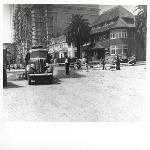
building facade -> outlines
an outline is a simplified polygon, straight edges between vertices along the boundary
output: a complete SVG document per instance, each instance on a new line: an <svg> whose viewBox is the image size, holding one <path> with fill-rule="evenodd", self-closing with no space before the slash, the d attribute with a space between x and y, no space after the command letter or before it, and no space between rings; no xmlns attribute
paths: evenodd
<svg viewBox="0 0 150 150"><path fill-rule="evenodd" d="M52 12L53 20L53 37L59 37L59 36L64 34L64 31L66 27L66 23L70 21L69 20L68 18L71 18L71 15L74 14L82 14L85 19L88 19L90 24L94 22L95 20L99 15L99 5L91 5L85 4L87 5L79 4L64 4L66 5L60 4L53 4L52 7L51 14Z"/></svg>
<svg viewBox="0 0 150 150"><path fill-rule="evenodd" d="M56 38L52 38L50 42L49 49L49 55L50 53L53 57L54 58L63 58L66 54L71 58L76 57L77 55L77 48L74 46L73 45L69 46L68 45L66 42L66 37L67 36L63 35L61 36L60 36Z"/></svg>
<svg viewBox="0 0 150 150"><path fill-rule="evenodd" d="M90 35L91 35L92 41L93 49L91 50L92 54L98 56L99 59L105 57L107 57L106 60L110 60L110 61L115 58L118 53L120 57L120 58L125 59L130 56L134 54L135 54L135 44L134 46L135 40L135 33L134 15L128 11L123 7L119 5L103 13L95 20L91 26L92 28ZM100 51L104 49L105 51L105 55ZM93 47L96 46L95 48Z"/></svg>

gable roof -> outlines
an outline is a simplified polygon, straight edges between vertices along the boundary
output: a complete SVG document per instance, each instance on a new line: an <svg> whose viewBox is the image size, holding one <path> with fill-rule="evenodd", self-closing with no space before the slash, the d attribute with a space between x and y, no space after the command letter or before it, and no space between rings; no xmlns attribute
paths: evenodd
<svg viewBox="0 0 150 150"><path fill-rule="evenodd" d="M67 42L66 41L66 36L64 35L61 36L57 38L57 43Z"/></svg>
<svg viewBox="0 0 150 150"><path fill-rule="evenodd" d="M113 8L108 10L104 12L95 20L91 26L95 26L107 21L114 19L118 17L125 17L134 18L134 15L130 12L120 5L119 5L115 7L113 7Z"/></svg>
<svg viewBox="0 0 150 150"><path fill-rule="evenodd" d="M60 43L66 42L66 37L67 36L63 35L61 36L60 36L56 38L52 38L51 41L51 45L57 44Z"/></svg>
<svg viewBox="0 0 150 150"><path fill-rule="evenodd" d="M89 34L93 34L106 31L107 30L116 28L121 27L134 27L134 24L127 24L120 16L117 21L115 23L102 27L98 29L91 30L91 33Z"/></svg>

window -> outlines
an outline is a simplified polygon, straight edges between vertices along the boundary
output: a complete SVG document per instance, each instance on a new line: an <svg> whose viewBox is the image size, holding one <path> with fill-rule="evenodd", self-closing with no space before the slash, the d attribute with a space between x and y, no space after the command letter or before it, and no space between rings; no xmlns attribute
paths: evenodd
<svg viewBox="0 0 150 150"><path fill-rule="evenodd" d="M115 46L111 46L110 48L110 52L112 55L116 54L116 48L115 50L116 47Z"/></svg>
<svg viewBox="0 0 150 150"><path fill-rule="evenodd" d="M105 35L103 35L102 38L105 39Z"/></svg>
<svg viewBox="0 0 150 150"><path fill-rule="evenodd" d="M77 52L75 52L75 57L77 57Z"/></svg>
<svg viewBox="0 0 150 150"><path fill-rule="evenodd" d="M127 49L123 49L123 54L127 54Z"/></svg>
<svg viewBox="0 0 150 150"><path fill-rule="evenodd" d="M123 37L121 36L121 32L119 32L119 38Z"/></svg>
<svg viewBox="0 0 150 150"><path fill-rule="evenodd" d="M47 51L34 51L30 53L30 58L47 58Z"/></svg>
<svg viewBox="0 0 150 150"><path fill-rule="evenodd" d="M113 32L111 35L111 39L114 39L115 38L115 34Z"/></svg>
<svg viewBox="0 0 150 150"><path fill-rule="evenodd" d="M99 40L102 40L102 36L99 36Z"/></svg>
<svg viewBox="0 0 150 150"><path fill-rule="evenodd" d="M128 47L126 46L128 45L124 45L122 50L122 54L127 54Z"/></svg>
<svg viewBox="0 0 150 150"><path fill-rule="evenodd" d="M123 38L127 38L127 30L118 29L116 30L112 30L110 33L110 39L114 39Z"/></svg>
<svg viewBox="0 0 150 150"><path fill-rule="evenodd" d="M127 54L128 46L126 45L113 45L110 47L110 51L111 55L120 54Z"/></svg>
<svg viewBox="0 0 150 150"><path fill-rule="evenodd" d="M124 35L125 33L125 37L123 38L127 38L127 33L125 31Z"/></svg>
<svg viewBox="0 0 150 150"><path fill-rule="evenodd" d="M111 52L111 54L116 54L116 53L115 49L112 49Z"/></svg>

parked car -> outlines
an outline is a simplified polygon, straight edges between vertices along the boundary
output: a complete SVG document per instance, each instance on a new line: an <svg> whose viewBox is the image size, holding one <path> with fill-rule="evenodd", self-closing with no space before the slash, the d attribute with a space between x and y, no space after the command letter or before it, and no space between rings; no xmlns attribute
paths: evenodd
<svg viewBox="0 0 150 150"><path fill-rule="evenodd" d="M132 57L128 57L125 59L120 59L120 62L123 63L127 63L133 65L137 64L136 63L136 59L134 54ZM116 63L116 60L113 62Z"/></svg>
<svg viewBox="0 0 150 150"><path fill-rule="evenodd" d="M51 59L47 49L43 49L42 47L38 47L36 48L30 49L26 55L25 61L26 61L25 75L25 79L28 80L28 84L29 86L31 84L31 80L35 80L36 81L46 79L48 80L49 84L52 84L53 80L53 67L51 63L50 65L50 59Z"/></svg>
<svg viewBox="0 0 150 150"><path fill-rule="evenodd" d="M128 63L134 65L136 64L136 59L134 54L133 56L128 59Z"/></svg>
<svg viewBox="0 0 150 150"><path fill-rule="evenodd" d="M6 87L7 85L7 49L3 49L3 87Z"/></svg>
<svg viewBox="0 0 150 150"><path fill-rule="evenodd" d="M7 70L3 65L3 87L6 87L7 85Z"/></svg>

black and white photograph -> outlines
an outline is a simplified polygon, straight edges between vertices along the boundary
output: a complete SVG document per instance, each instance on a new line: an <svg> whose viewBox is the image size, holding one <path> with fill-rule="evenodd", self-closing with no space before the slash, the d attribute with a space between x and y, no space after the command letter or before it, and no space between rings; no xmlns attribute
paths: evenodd
<svg viewBox="0 0 150 150"><path fill-rule="evenodd" d="M147 27L148 5L139 3L132 5L112 3L108 4L101 4L101 2L86 4L84 1L82 4L56 3L47 2L49 3L19 3L2 3L3 13L2 27L3 32L1 45L3 45L3 82L2 117L3 125L7 128L4 124L11 123L13 128L13 123L24 123L26 128L29 122L38 125L42 123L53 127L58 125L60 128L53 134L54 139L49 135L53 140L61 140L62 134L67 127L63 127L69 124L67 132L71 132L76 123L81 123L85 124L79 130L79 132L85 132L86 137L90 127L85 130L91 123L96 124L96 128L100 125L110 124L106 130L110 133L104 134L101 128L97 133L104 135L103 141L108 140L113 144L113 127L112 123L118 124L123 123L143 123L148 121L148 101L147 88L149 84L147 73L148 68ZM141 146L129 144L127 149L132 149L136 148L141 150L149 148L147 144L149 136L144 131L143 136L147 135L142 142L142 134L137 141ZM84 141L77 149L99 149L98 144L98 136L90 148ZM14 138L13 131L8 129L6 137ZM59 146L60 141L48 148L56 150L55 144ZM70 146L62 147L62 149L74 149L70 142ZM48 150L43 145L34 149L39 149ZM118 128L117 134L121 131L126 134L126 130ZM122 140L130 142L135 139L130 140L130 134L128 138ZM15 135L19 140L22 132ZM109 134L111 135L107 140L105 136ZM32 144L30 140L30 146L25 148L28 150ZM103 149L108 149L104 147L110 143L105 143ZM77 135L73 144L76 145ZM20 148L14 147L15 150L22 148L17 145ZM134 125L133 130L139 125ZM15 128L20 129L18 124ZM134 136L138 137L136 131ZM49 143L47 138L45 143ZM74 131L78 130L75 126ZM54 130L51 128L50 133ZM69 135L70 139L73 137ZM31 128L34 128L34 124Z"/></svg>

